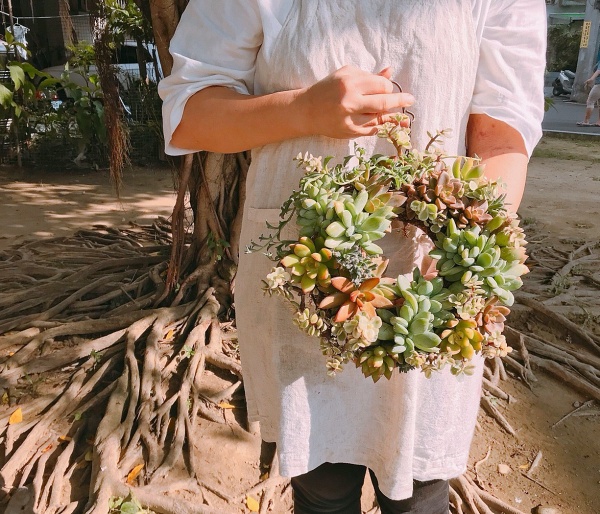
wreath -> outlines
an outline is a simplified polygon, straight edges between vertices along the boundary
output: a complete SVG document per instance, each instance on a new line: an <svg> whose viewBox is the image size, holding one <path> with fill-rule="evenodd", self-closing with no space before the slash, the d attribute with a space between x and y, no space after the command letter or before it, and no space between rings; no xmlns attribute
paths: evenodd
<svg viewBox="0 0 600 514"><path fill-rule="evenodd" d="M266 224L270 232L248 247L249 252L261 250L277 264L263 281L264 293L281 296L294 307L293 321L303 332L320 339L321 352L327 356L327 372L332 376L343 369L344 364L352 362L376 382L383 376L389 379L396 368L403 372L418 368L428 376L449 366L453 375L474 373L474 365L470 362L478 352L489 358L505 355L511 351L502 333L505 319L514 300L512 292L522 286L521 276L527 272L524 235L517 218L505 210L505 196L499 193L499 182L484 177L484 165L476 158L465 157L449 158L437 146L446 131L429 134L430 141L423 152L412 148L410 136L411 117L404 113L379 126L378 136L387 139L396 149L396 156L368 155L360 146L340 164L329 167L331 159L299 154L295 159L305 172L299 184L281 208L279 224ZM418 227L430 237L436 247L428 253L435 263L427 272L415 267L411 278L384 276L388 261L376 242L392 230L392 220ZM298 240L282 240L282 229L293 220L297 226Z"/></svg>

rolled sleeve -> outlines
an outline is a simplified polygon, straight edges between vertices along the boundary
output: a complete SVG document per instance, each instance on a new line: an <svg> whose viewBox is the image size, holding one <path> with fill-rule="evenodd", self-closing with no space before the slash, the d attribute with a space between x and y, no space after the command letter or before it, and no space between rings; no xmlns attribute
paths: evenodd
<svg viewBox="0 0 600 514"><path fill-rule="evenodd" d="M171 144L173 134L181 120L187 100L195 93L209 86L223 86L231 88L242 94L252 94L256 56L262 42L262 34L261 21L256 1L252 0L229 0L225 1L203 0L191 0L181 19L170 45L170 52L173 57L173 66L171 74L160 82L158 89L163 102L163 126L166 153L172 155L182 155L192 151L176 147Z"/></svg>
<svg viewBox="0 0 600 514"><path fill-rule="evenodd" d="M546 12L545 3L541 0L496 0L490 2L490 6L484 21L480 45L480 55L471 109L472 114L485 114L508 124L521 134L529 157L541 137L542 133L541 125L544 113L544 80L546 41Z"/></svg>

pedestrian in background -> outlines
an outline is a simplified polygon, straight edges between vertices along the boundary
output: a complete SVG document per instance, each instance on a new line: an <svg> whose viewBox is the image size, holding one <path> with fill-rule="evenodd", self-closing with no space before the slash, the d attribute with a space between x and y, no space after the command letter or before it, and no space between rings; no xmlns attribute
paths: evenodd
<svg viewBox="0 0 600 514"><path fill-rule="evenodd" d="M576 124L579 126L595 126L600 127L600 106L598 112L598 119L595 124L591 124L590 121L595 106L600 100L600 59L595 67L595 71L591 77L585 81L585 85L591 88L587 98L585 116L583 121Z"/></svg>

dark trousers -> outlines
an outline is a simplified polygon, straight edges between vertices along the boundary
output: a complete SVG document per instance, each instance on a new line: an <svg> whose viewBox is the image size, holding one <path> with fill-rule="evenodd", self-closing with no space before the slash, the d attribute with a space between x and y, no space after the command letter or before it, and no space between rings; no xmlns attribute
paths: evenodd
<svg viewBox="0 0 600 514"><path fill-rule="evenodd" d="M333 464L325 463L314 470L302 475L292 478L291 483L294 494L294 514L361 514L361 493L366 471L364 466L340 463ZM424 482L414 481L413 497L407 499L399 500L392 500L384 496L379 489L377 480L373 472L369 470L382 514L408 513L413 514L449 514L449 485L447 480L435 480Z"/></svg>

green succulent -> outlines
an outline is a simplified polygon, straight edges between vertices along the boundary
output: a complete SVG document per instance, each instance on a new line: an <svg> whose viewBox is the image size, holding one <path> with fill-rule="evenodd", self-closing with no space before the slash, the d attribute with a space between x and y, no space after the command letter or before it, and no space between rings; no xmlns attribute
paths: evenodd
<svg viewBox="0 0 600 514"><path fill-rule="evenodd" d="M510 306L514 303L513 291L519 288L522 284L520 276L528 271L522 263L521 252L508 247L504 252L496 243L496 235L487 232L476 226L461 230L457 228L453 219L448 222L446 234L440 232L435 242L436 249L430 252L430 256L438 260L436 266L441 277L450 282L454 283L450 290L454 293L459 293L463 285L472 280L480 280L482 289L488 297L497 296L503 304Z"/></svg>
<svg viewBox="0 0 600 514"><path fill-rule="evenodd" d="M296 325L310 336L320 336L328 328L324 319L316 313L312 313L307 307L303 311L299 311L295 313L292 319L295 325Z"/></svg>
<svg viewBox="0 0 600 514"><path fill-rule="evenodd" d="M299 242L289 246L292 252L280 260L281 264L285 267L290 269L291 279L292 283L298 285L305 294L310 292L317 286L323 288L327 288L331 282L331 278L330 269L335 266L332 251L327 248L319 248L312 240L307 237L301 237Z"/></svg>
<svg viewBox="0 0 600 514"><path fill-rule="evenodd" d="M442 350L453 355L457 355L464 359L469 360L473 357L476 351L480 351L482 348L483 335L478 330L477 323L474 319L462 320L453 319L447 322L447 329L443 331L441 335L443 339L441 346Z"/></svg>
<svg viewBox="0 0 600 514"><path fill-rule="evenodd" d="M375 255L383 253L382 249L373 242L384 237L391 225L391 219L396 217L393 211L393 206L387 205L392 195L381 195L377 198L371 198L367 189L356 191L349 199L333 201L334 217L324 230L325 246L335 251L347 251L358 245L368 254Z"/></svg>
<svg viewBox="0 0 600 514"><path fill-rule="evenodd" d="M392 350L392 345L379 345L370 347L361 353L356 366L360 366L365 377L371 377L375 383L383 376L390 379L395 368L398 367L403 368L404 362L401 357Z"/></svg>

